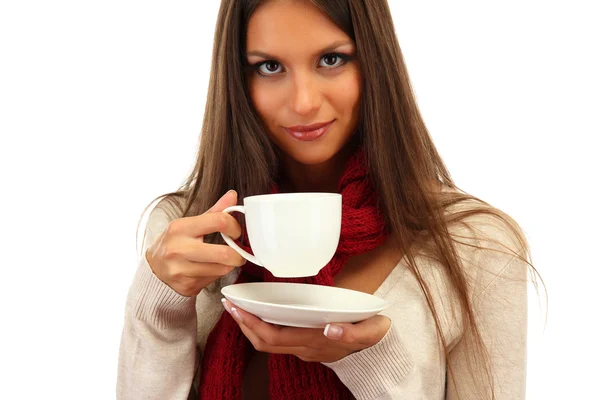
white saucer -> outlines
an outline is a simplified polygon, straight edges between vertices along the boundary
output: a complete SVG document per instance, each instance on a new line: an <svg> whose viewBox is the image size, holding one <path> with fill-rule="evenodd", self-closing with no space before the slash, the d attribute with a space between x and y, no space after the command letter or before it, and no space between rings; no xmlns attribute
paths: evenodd
<svg viewBox="0 0 600 400"><path fill-rule="evenodd" d="M361 321L377 314L387 307L387 302L381 298L365 293L352 290L334 287L317 285L292 283L257 282L253 283L234 284L222 288L221 292L231 303L269 323L294 327L317 328L324 328L328 323L341 322L353 323Z"/></svg>

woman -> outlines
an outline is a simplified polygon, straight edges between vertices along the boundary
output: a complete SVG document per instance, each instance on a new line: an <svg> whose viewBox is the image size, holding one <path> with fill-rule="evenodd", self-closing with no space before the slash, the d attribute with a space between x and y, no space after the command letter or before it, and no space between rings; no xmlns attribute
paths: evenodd
<svg viewBox="0 0 600 400"><path fill-rule="evenodd" d="M243 398L334 399L520 399L525 397L527 301L527 272L531 268L527 244L517 224L507 214L457 189L433 144L416 105L387 4L380 0L222 0L216 31L210 84L199 154L193 173L178 192L167 194L150 215L146 231L144 253L129 293L120 352L117 390L119 399L239 399ZM341 244L334 258L317 277L299 281L350 288L384 297L390 305L382 314L356 324L330 324L323 330L273 326L225 301L221 303L220 287L237 282L275 279L265 270L257 271L217 238L219 231L245 242L241 222L221 211L248 196L273 192L340 192L344 205Z"/></svg>

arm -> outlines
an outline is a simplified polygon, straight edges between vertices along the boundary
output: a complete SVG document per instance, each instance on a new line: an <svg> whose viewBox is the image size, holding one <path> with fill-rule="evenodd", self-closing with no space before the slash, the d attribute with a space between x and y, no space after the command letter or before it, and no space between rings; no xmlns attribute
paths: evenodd
<svg viewBox="0 0 600 400"><path fill-rule="evenodd" d="M127 298L124 323L119 353L117 387L117 400L140 399L187 399L191 388L197 360L196 347L196 322L195 297L188 297L180 295L154 275L144 255L142 256ZM147 243L151 244L168 225L169 219L162 209L155 208L150 215L146 229Z"/></svg>
<svg viewBox="0 0 600 400"><path fill-rule="evenodd" d="M369 348L349 355L336 362L328 363L322 363L334 371L343 384L350 390L357 400L370 399L384 400L399 399L422 399L422 385L418 371L409 353L405 347L392 319L392 325L381 341Z"/></svg>
<svg viewBox="0 0 600 400"><path fill-rule="evenodd" d="M514 400L525 399L526 379L527 301L527 264L515 257L486 250L479 261L480 269L477 274L477 290L472 300L475 317L484 345L488 352L494 385L495 400ZM447 400L470 399L492 399L483 369L470 359L475 343L471 333L467 327L463 336L450 353L448 364L454 374L448 375Z"/></svg>

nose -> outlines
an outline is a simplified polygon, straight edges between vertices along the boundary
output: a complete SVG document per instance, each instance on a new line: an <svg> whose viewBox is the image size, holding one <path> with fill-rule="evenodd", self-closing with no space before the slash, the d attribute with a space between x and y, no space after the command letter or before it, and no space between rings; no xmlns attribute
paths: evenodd
<svg viewBox="0 0 600 400"><path fill-rule="evenodd" d="M290 98L291 107L298 115L309 115L319 109L322 103L322 96L321 89L317 80L317 77L311 76L311 72L297 72L293 78L292 87L292 92Z"/></svg>

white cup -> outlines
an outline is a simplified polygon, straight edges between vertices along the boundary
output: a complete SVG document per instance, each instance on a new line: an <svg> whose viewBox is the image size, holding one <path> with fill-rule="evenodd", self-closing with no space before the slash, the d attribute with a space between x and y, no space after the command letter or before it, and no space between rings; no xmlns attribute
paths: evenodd
<svg viewBox="0 0 600 400"><path fill-rule="evenodd" d="M333 258L339 242L341 227L341 195L334 193L286 193L284 194L271 194L245 197L243 206L229 207L222 212L230 213L237 211L245 214L247 233L254 256L243 250L227 235L221 234L227 244L249 261L268 270L276 277L285 278L315 276Z"/></svg>

